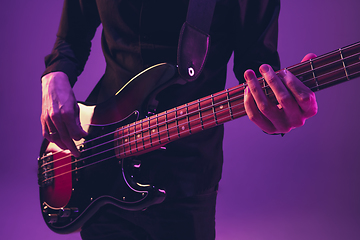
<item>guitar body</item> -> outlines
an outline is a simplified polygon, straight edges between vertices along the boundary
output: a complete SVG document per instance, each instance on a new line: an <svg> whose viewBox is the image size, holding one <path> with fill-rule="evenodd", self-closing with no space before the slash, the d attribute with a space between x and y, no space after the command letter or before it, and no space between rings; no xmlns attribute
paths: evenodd
<svg viewBox="0 0 360 240"><path fill-rule="evenodd" d="M135 121L150 111L149 107L154 105L156 94L170 84L179 83L179 80L174 77L176 68L168 64L159 64L143 72L132 79L114 96L107 101L97 105L87 105L79 102L80 112L80 120L83 128L88 132L88 136L83 140L76 143L81 151L81 156L77 159L72 156L68 150L63 151L54 144L45 140L42 146L38 163L39 169L40 202L44 219L50 229L58 233L69 233L77 230L101 207L107 204L111 204L126 210L142 210L153 204L161 203L166 195L165 191L147 183L137 181L136 176L141 170L141 163L135 157L123 158L116 157L114 143L114 133L117 128Z"/></svg>

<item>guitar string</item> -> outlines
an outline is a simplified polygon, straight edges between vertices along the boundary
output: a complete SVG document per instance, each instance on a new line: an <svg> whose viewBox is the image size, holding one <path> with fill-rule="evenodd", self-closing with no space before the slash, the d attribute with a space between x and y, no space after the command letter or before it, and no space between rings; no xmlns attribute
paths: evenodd
<svg viewBox="0 0 360 240"><path fill-rule="evenodd" d="M301 73L297 75L297 77L301 77L303 75L317 71L321 69L332 65L349 59L355 57L357 57L357 54L354 54L347 57L321 66ZM142 122L150 121L168 114L171 113L176 112L176 111L188 108L190 105L180 108L175 109L177 110L172 110L161 115L156 116L148 118L142 119L143 121ZM77 147L78 147L86 143L90 143L91 141L95 141L103 137L113 134L114 133L109 133L104 135L87 141L83 143L78 144ZM310 63L310 59L309 61L301 62L303 63L288 68L289 71L301 65L308 64ZM246 84L242 84L237 86L229 90L238 90L239 88L247 86ZM335 72L339 70L342 71L343 67L340 67L340 68L326 74L317 76L317 78L319 78L325 75ZM228 90L226 90L213 95L215 97L219 96L223 94ZM259 78L258 81L264 83L264 78ZM313 77L305 81L302 82L304 83L313 80ZM263 88L263 89L267 89L268 87L267 82ZM313 59L319 59L325 55L323 55ZM138 123L133 126L135 127L139 124L141 124L141 122ZM61 150L52 154L55 154L63 151ZM199 103L195 102L192 104L195 105ZM332 54L331 53L328 54L324 56L327 56ZM358 44L353 44L356 45L360 45L360 41ZM209 99L204 99L207 100L211 100L210 96ZM347 68L351 67L351 65L350 64ZM349 46L352 47L354 46ZM86 149L89 150L91 149Z"/></svg>
<svg viewBox="0 0 360 240"><path fill-rule="evenodd" d="M201 109L201 110L197 109L196 111L191 112L185 116L177 117L173 119L165 121L155 125L154 127L146 127L139 130L140 132L136 133L135 128L136 125L124 127L127 131L126 135L119 136L123 139L127 139L134 138L134 139L121 145L115 146L118 148L124 148L128 145L129 151L124 153L133 154L139 152L138 147L136 146L138 142L143 142L139 145L146 149L140 150L141 151L146 150L149 144L143 144L144 139L155 138L155 139L159 138L159 140L155 140L155 145L162 145L161 141L165 140L166 143L173 137L177 135L184 134L177 130L183 126L190 125L195 121L199 121L199 119L191 120L189 121L185 118L190 115L194 116L201 112L222 106L223 104L237 100L242 100L244 95L240 94L235 98L232 98L228 101L226 100L218 102L214 104ZM220 110L215 113L211 113L207 115L204 115L200 118L204 119L210 117L213 119L215 115L220 115L224 111L228 112L232 108L243 107L243 102L239 103L241 104L231 106L231 108L227 108ZM138 134L142 134L152 129L158 129L158 131L154 133L155 137L151 137L151 134L143 136L136 138L135 136ZM173 130L176 132L175 135L169 136L165 139L161 139L161 136L172 131ZM176 123L175 126L168 128L168 123ZM176 124L179 119L186 121L180 124ZM166 129L159 131L159 127L166 127ZM107 142L107 144L118 140L118 138L111 141ZM131 150L131 146L135 146L135 150ZM274 94L270 92L269 96L274 96ZM329 84L332 82L328 82L324 84ZM191 129L188 129L189 133L190 134ZM132 131L128 128L135 129ZM319 86L315 86L311 88L315 88ZM336 82L340 79L335 79ZM224 119L218 119L221 121ZM151 142L149 146L152 146ZM211 124L218 125L213 123ZM123 128L122 130L124 132ZM159 143L156 142L159 141Z"/></svg>
<svg viewBox="0 0 360 240"><path fill-rule="evenodd" d="M75 164L85 160L91 157L93 157L116 149L116 147L112 148L110 148L102 152L97 153L87 157L73 161L57 167L43 172L42 175L44 175L66 166ZM89 166L93 165L97 163L102 162L106 160L112 159L117 156L115 155L99 160L95 162L84 165L85 166L78 167L69 171L47 178L46 179L42 181L44 182L63 175L69 173L73 172L86 167ZM64 157L60 160L62 160L70 156L71 154L69 154L69 156ZM172 137L177 136L177 134L173 134L175 135L169 136ZM107 143L110 143L115 141L117 140L113 140L109 142ZM241 111L241 115L242 114L246 111ZM205 125L209 125L212 123L207 123L209 124L205 124ZM212 115L208 115L206 116L210 116ZM59 160L60 159L56 160L59 161Z"/></svg>
<svg viewBox="0 0 360 240"><path fill-rule="evenodd" d="M357 54L352 54L354 55L351 55L333 62L323 65L317 68L313 69L309 71L304 72L298 75L298 76L308 74L306 73L312 72L321 68L326 67L330 65L335 63L342 62L349 59L350 58L357 56ZM338 52L346 50L350 48L354 48L356 46L360 44L360 42L358 43L357 43L339 50L336 50L327 54L314 58L314 62L316 59L320 59L328 56L333 55ZM290 70L294 68L302 65L307 64L311 61L309 60L310 61L306 61L291 67L287 69ZM264 79L260 77L259 81L263 81L264 83ZM240 84L238 87L242 87ZM93 141L95 139L93 139L89 141ZM267 86L263 87L266 89ZM318 77L320 77L319 75ZM222 94L221 92L220 94ZM194 104L196 104L195 102ZM110 132L109 134L111 134ZM61 152L60 150L59 152Z"/></svg>
<svg viewBox="0 0 360 240"><path fill-rule="evenodd" d="M302 62L287 68L288 70L303 66L311 62L312 61L314 62L325 58L331 56L329 57L337 56L338 53L340 57L341 56L341 52L349 50L355 50L356 47L360 46L360 41L356 43L350 45L327 53L316 57L317 58L310 59L306 61ZM324 66L327 66L332 64L341 62L350 58L358 56L360 52L360 50L357 50L357 52L344 58L341 58L335 61L333 61L329 63L310 70L308 73L313 71L318 70Z"/></svg>
<svg viewBox="0 0 360 240"><path fill-rule="evenodd" d="M108 149L108 150L89 156L83 157L85 158L78 159L77 163L80 162L87 159L88 158L93 157L100 154L104 153L107 151L114 150L112 149ZM65 156L65 157L57 159L57 160L49 162L45 162L47 163L41 166L42 167L47 167L45 166L56 162L57 161L63 160L63 159L68 157L69 156ZM157 132L156 135L162 134L165 132L170 131L177 128L179 126L176 126L166 130ZM112 139L112 140L102 143L101 145L109 144L113 142L117 141L117 139ZM203 116L201 117L203 118L210 117L214 115L212 114L214 113ZM231 107L234 108L242 105L242 103L239 104ZM144 131L148 131L152 128L146 128L142 130ZM134 134L129 134L126 136L127 135L124 136L125 138L133 135ZM196 121L198 121L198 119L194 120L189 121L189 123ZM111 135L115 134L118 130L116 131L111 133ZM188 122L187 122L180 125L180 126L186 124L187 126ZM194 111L194 115L200 111L196 111L196 113ZM178 135L176 134L171 136L169 137L172 137ZM166 124L166 122L162 123L161 124L161 125ZM95 148L100 145L98 145L91 148ZM140 139L136 139L136 141L142 140ZM154 128L158 128L157 126L155 127L151 127ZM224 109L225 112L228 109ZM179 119L173 119L175 121ZM146 136L142 138L145 138L149 136ZM129 142L130 144L135 142ZM89 150L90 150L90 148L86 149ZM122 144L121 146L118 147L122 147ZM76 163L77 162L73 162L74 163ZM57 166L60 167L62 166Z"/></svg>
<svg viewBox="0 0 360 240"><path fill-rule="evenodd" d="M74 169L71 171L65 172L61 174L59 174L51 178L48 178L45 180L44 181L50 180L51 179L62 175L68 173L81 169L88 166L93 165L99 162L106 161L104 160L113 159L111 158L116 157L114 156L116 155L112 156L108 158L99 160L99 161L85 165L85 166L77 168L78 169ZM360 73L360 72L355 73L357 74ZM333 81L337 81L335 80L337 79L333 80ZM112 151L114 149L113 147ZM344 78L339 78L342 79ZM244 112L243 110L242 113ZM68 163L71 164L73 163ZM174 134L173 136L175 136ZM60 167L62 167L61 165Z"/></svg>
<svg viewBox="0 0 360 240"><path fill-rule="evenodd" d="M188 116L193 114L194 115L202 111L205 111L213 108L219 106L217 105L210 105L203 109L199 110L186 114ZM150 121L154 119L149 119L147 120L144 119L138 123L131 126L126 124L126 128L130 128L130 127L135 129L137 125L148 121L150 124ZM335 72L340 70L340 71L344 70L341 68L336 70L335 70L325 74L317 76L319 78L325 75L327 75ZM171 122L186 118L187 117L183 115L179 117L176 117L169 122ZM93 147L85 150L86 151L93 149L93 148L101 146L105 144L108 144L108 141L104 143L100 144ZM239 97L240 100L243 96L244 95L237 95L239 96L235 96L235 98L231 99L230 97L229 101L231 101L237 100L236 97ZM182 109L188 109L189 106L186 106L182 108L178 108L172 111L174 112L178 111ZM130 133L130 130L129 133L126 137L126 135L121 136L124 138L131 136L136 133ZM150 130L150 128L140 129L141 133ZM228 102L228 100L224 100L224 101L216 103L221 105ZM245 84L237 86L237 89L245 86L247 84ZM142 141L143 139L144 138L139 139L138 137L133 143L138 141ZM226 90L220 93L219 92L219 96L225 94ZM161 125L166 124L170 121L166 121L161 123ZM269 87L270 86L266 85L262 88L265 89ZM304 82L313 80L313 78L312 78L305 81ZM108 135L113 134L117 131L111 133L105 134ZM353 64L348 66L349 68L353 65L357 65L358 64ZM161 133L162 132L158 132L155 134L160 135ZM45 164L49 164L54 162L48 162ZM86 144L88 142L85 142L80 145ZM158 114L157 118L162 116ZM205 99L205 100L209 100L212 98L207 98L209 99ZM166 112L165 115L170 113ZM104 135L100 137L99 138L106 136ZM206 116L201 117L204 118L208 116ZM164 131L168 131L170 129L168 129ZM128 145L130 143L124 143ZM300 74L298 76L302 75L304 74ZM197 102L193 104L198 104ZM232 90L236 90L234 89L229 89ZM58 159L56 160L60 160L62 159ZM327 84L329 83L324 83ZM177 125L176 128L178 127Z"/></svg>
<svg viewBox="0 0 360 240"><path fill-rule="evenodd" d="M136 139L132 142L135 146L136 152L138 152L139 151L137 145L136 147L136 142L139 141L143 141L144 137ZM131 142L127 143L124 143L128 146L130 146L129 149L129 154L133 154L131 148ZM52 163L56 161L58 161L62 160L61 158L56 160L52 162L46 162L45 165L44 165L40 167L43 167ZM96 146L94 147L99 147L100 145L109 144L106 142L104 143ZM160 137L161 132L157 132L157 135ZM146 145L144 144L142 144L144 149L146 149ZM123 147L125 145L119 145L121 146L116 146L119 148ZM133 134L129 132L129 134L128 136L132 136ZM210 108L216 107L216 105L214 106L210 106ZM181 125L191 124L186 122L187 123L183 124ZM159 141L161 145L161 140L159 137ZM80 159L80 161L83 161L85 159ZM45 175L48 171L45 171L44 173ZM174 121L178 120L175 117ZM166 120L165 123L161 123L163 124L167 124ZM164 131L167 131L168 133L169 129L168 129ZM177 129L180 126L176 126ZM104 152L101 152L97 154L100 154ZM124 153L126 156L126 151ZM224 110L227 111L227 108ZM340 70L338 69L339 70L334 70L336 71ZM178 134L180 134L179 131ZM121 137L125 138L124 137L124 136ZM144 132L143 130L142 133ZM147 137L146 135L145 138ZM150 135L149 138L150 140ZM115 141L117 140L112 140ZM125 146L124 149L125 151ZM89 150L91 149L86 149ZM88 156L91 157L93 156ZM326 84L328 84L327 82ZM194 114L193 112L192 114ZM205 115L204 117L206 117ZM48 170L50 171L52 170Z"/></svg>
<svg viewBox="0 0 360 240"><path fill-rule="evenodd" d="M88 164L81 167L79 167L70 171L62 173L50 178L48 178L45 180L43 181L46 181L51 179L62 175L68 173L75 171L76 171L85 167L93 165L99 162L103 162L103 161L114 158L116 155L103 159L92 163L88 163ZM79 159L78 161L72 162L66 164L53 169L46 172L47 174L49 171L53 171L66 165L68 165L76 163L82 161L84 161L84 159ZM330 82L335 82L341 79L344 79L344 77L336 79ZM114 148L106 150L105 152L114 150L117 147L114 147ZM244 109L243 111L239 112L240 114L240 115L245 113ZM219 119L221 121L228 118L229 117L227 117ZM360 72L356 72L356 73L350 75L355 75L360 73ZM175 136L179 134L175 134L171 136L170 137L170 138ZM329 82L328 83L320 85L320 87L324 85L329 84ZM210 114L206 116L212 116L215 114ZM228 108L221 111L225 111L229 110ZM102 154L103 152L101 153L96 154L94 155ZM316 86L312 88L316 88L319 86ZM207 124L210 125L214 123L212 123ZM184 123L185 125L188 123ZM134 154L132 153L130 152L130 154ZM234 108L236 106L235 104ZM241 105L243 104L238 104ZM115 141L117 140L112 140ZM166 129L165 131L167 131Z"/></svg>
<svg viewBox="0 0 360 240"><path fill-rule="evenodd" d="M41 182L45 182L50 180L61 176L67 174L72 173L72 172L80 170L86 167L91 166L98 163L108 160L112 159L116 156L115 155L97 161L92 163L89 163L83 166L79 167L76 168L69 171L58 174L51 177L45 178L46 179ZM73 164L75 162L71 162L65 165ZM335 81L340 79L344 79L342 78L340 78L338 79L333 80ZM64 165L58 167L57 168L66 166ZM242 111L241 114L242 114L246 111ZM178 134L176 134L172 136L176 136ZM114 150L116 148L114 148L110 150ZM54 169L50 171L54 171L56 169ZM360 72L355 73L358 74L360 73ZM318 86L314 87L312 88L318 88L316 87ZM324 85L319 85L321 86L325 85L323 84Z"/></svg>
<svg viewBox="0 0 360 240"><path fill-rule="evenodd" d="M305 75L312 72L317 71L322 68L344 61L357 56L357 54L354 54L342 59L340 59L335 61L307 71L301 73L296 76L299 77L302 75ZM109 133L104 135L87 141L83 143L78 144L77 147L81 146L85 143L89 143L89 142L98 140L98 139L112 134L114 133ZM314 58L314 60L319 59L320 59L327 56L334 55L334 53L334 52L338 52L340 50L336 50L332 53L330 53ZM302 65L309 64L310 60L291 67L287 69L289 70L293 69ZM163 115L158 115L157 118L173 112L189 107L190 106L186 106L184 107L179 109L173 110L170 112L163 113ZM232 89L232 90L236 90L239 88L246 86L246 85L242 84L244 85L238 85L237 88ZM150 121L154 119L156 119L156 115L153 119L148 118L142 120L145 121ZM223 92L219 92L219 93L213 97L221 96L219 95L224 94ZM360 44L360 42L352 46L346 47L348 48L353 47ZM259 78L259 83L261 80L264 84L264 78ZM135 127L139 124L141 124L141 122L134 124L134 128ZM268 89L268 85L264 85L264 89ZM345 46L342 51L346 50ZM62 150L61 149L60 151L56 153L62 152ZM342 67L339 69L341 70L344 68ZM317 76L317 78L321 77L322 76ZM311 81L313 78L308 79ZM198 103L196 102L195 101L194 105ZM304 84L307 81L303 81ZM346 66L349 67L351 66ZM209 99L204 99L207 100ZM86 149L89 150L91 149Z"/></svg>

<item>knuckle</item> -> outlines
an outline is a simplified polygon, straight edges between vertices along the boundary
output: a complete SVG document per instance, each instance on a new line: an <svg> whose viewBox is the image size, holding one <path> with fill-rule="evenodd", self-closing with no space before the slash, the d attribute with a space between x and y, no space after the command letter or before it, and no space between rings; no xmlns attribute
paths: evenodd
<svg viewBox="0 0 360 240"><path fill-rule="evenodd" d="M261 112L266 115L266 114L270 113L270 107L268 102L260 102L259 104L258 102L258 107Z"/></svg>
<svg viewBox="0 0 360 240"><path fill-rule="evenodd" d="M68 122L67 123L75 121L74 120L74 112L72 111L63 111L61 114L61 116L64 122Z"/></svg>
<svg viewBox="0 0 360 240"><path fill-rule="evenodd" d="M286 80L286 84L289 90L290 89L297 89L298 87L296 83L297 82L292 79L291 79L287 81Z"/></svg>
<svg viewBox="0 0 360 240"><path fill-rule="evenodd" d="M313 116L317 114L318 110L318 108L316 104L315 106L311 108L310 112L311 116Z"/></svg>
<svg viewBox="0 0 360 240"><path fill-rule="evenodd" d="M265 78L269 85L273 84L273 83L277 82L278 78L276 74L269 74L265 77L267 78Z"/></svg>
<svg viewBox="0 0 360 240"><path fill-rule="evenodd" d="M256 86L250 85L252 86L249 85L250 92L254 95L256 95L258 92L258 90Z"/></svg>
<svg viewBox="0 0 360 240"><path fill-rule="evenodd" d="M305 124L305 120L307 119L304 118L297 118L297 120L296 118L294 122L293 120L292 126L296 128L299 127L303 126Z"/></svg>
<svg viewBox="0 0 360 240"><path fill-rule="evenodd" d="M309 117L316 115L318 111L318 108L316 100L315 93L311 92L312 93L302 94L299 96L299 100L303 106L307 106L303 108L306 116Z"/></svg>
<svg viewBox="0 0 360 240"><path fill-rule="evenodd" d="M308 109L305 114L306 117L309 118L317 114L318 110L317 107L312 107Z"/></svg>
<svg viewBox="0 0 360 240"><path fill-rule="evenodd" d="M291 123L290 124L289 120L284 120L286 121L282 121L279 125L279 121L275 126L276 126L276 130L275 133L288 133L293 127Z"/></svg>
<svg viewBox="0 0 360 240"><path fill-rule="evenodd" d="M312 103L314 98L315 98L315 94L313 92L311 93L303 93L299 95L299 101L304 104L310 104Z"/></svg>
<svg viewBox="0 0 360 240"><path fill-rule="evenodd" d="M292 128L288 126L284 126L280 129L278 130L281 130L277 132L284 133L289 133L290 132Z"/></svg>
<svg viewBox="0 0 360 240"><path fill-rule="evenodd" d="M249 113L247 114L249 119L253 122L257 122L258 118L259 117L256 117L253 113Z"/></svg>
<svg viewBox="0 0 360 240"><path fill-rule="evenodd" d="M293 101L292 95L291 97L289 94L283 94L278 98L278 102L283 106L284 106L288 105L291 101Z"/></svg>

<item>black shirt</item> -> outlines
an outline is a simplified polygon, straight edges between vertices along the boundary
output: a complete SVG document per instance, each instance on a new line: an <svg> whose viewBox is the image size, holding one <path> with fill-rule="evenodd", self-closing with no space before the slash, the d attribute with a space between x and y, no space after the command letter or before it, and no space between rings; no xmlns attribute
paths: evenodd
<svg viewBox="0 0 360 240"><path fill-rule="evenodd" d="M56 42L52 51L45 59L46 69L44 74L55 71L63 71L68 75L71 85L75 84L77 77L83 70L90 51L91 41L98 26L102 23L102 47L106 62L106 71L88 100L95 102L102 102L117 92L130 78L151 65L163 62L175 63L180 29L186 18L188 0L65 0L63 11ZM243 82L243 72L250 68L257 71L261 64L268 63L278 70L280 65L277 50L277 29L280 0L219 0L216 6L210 31L211 45L205 67L201 75L196 81L183 85L177 85L168 89L166 94L159 96L159 110L165 110L219 91L225 88L227 62L234 51L234 72L239 81ZM150 153L141 157L146 159L142 165L148 174L150 180L166 189L169 196L190 196L215 186L221 178L223 126L219 126L168 144L166 151Z"/></svg>

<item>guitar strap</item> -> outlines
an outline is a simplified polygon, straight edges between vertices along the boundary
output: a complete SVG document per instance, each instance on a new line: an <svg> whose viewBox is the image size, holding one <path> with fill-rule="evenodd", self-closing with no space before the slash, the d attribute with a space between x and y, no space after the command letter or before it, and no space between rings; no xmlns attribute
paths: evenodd
<svg viewBox="0 0 360 240"><path fill-rule="evenodd" d="M177 54L177 60L179 75L188 82L191 82L198 78L202 71L205 64L210 44L210 37L209 32L215 7L216 3L216 0L190 0L189 3L186 21L185 21L180 32Z"/></svg>
<svg viewBox="0 0 360 240"><path fill-rule="evenodd" d="M217 0L189 0L187 16L186 20L181 29L179 39L177 54L178 72L182 79L178 79L178 84L184 84L187 82L191 82L197 79L201 73L204 67L210 45L210 37L209 32L215 7ZM97 102L102 79L100 80L88 97L86 101L89 102ZM156 100L150 101L149 99L149 105L148 109L155 109L158 103Z"/></svg>

